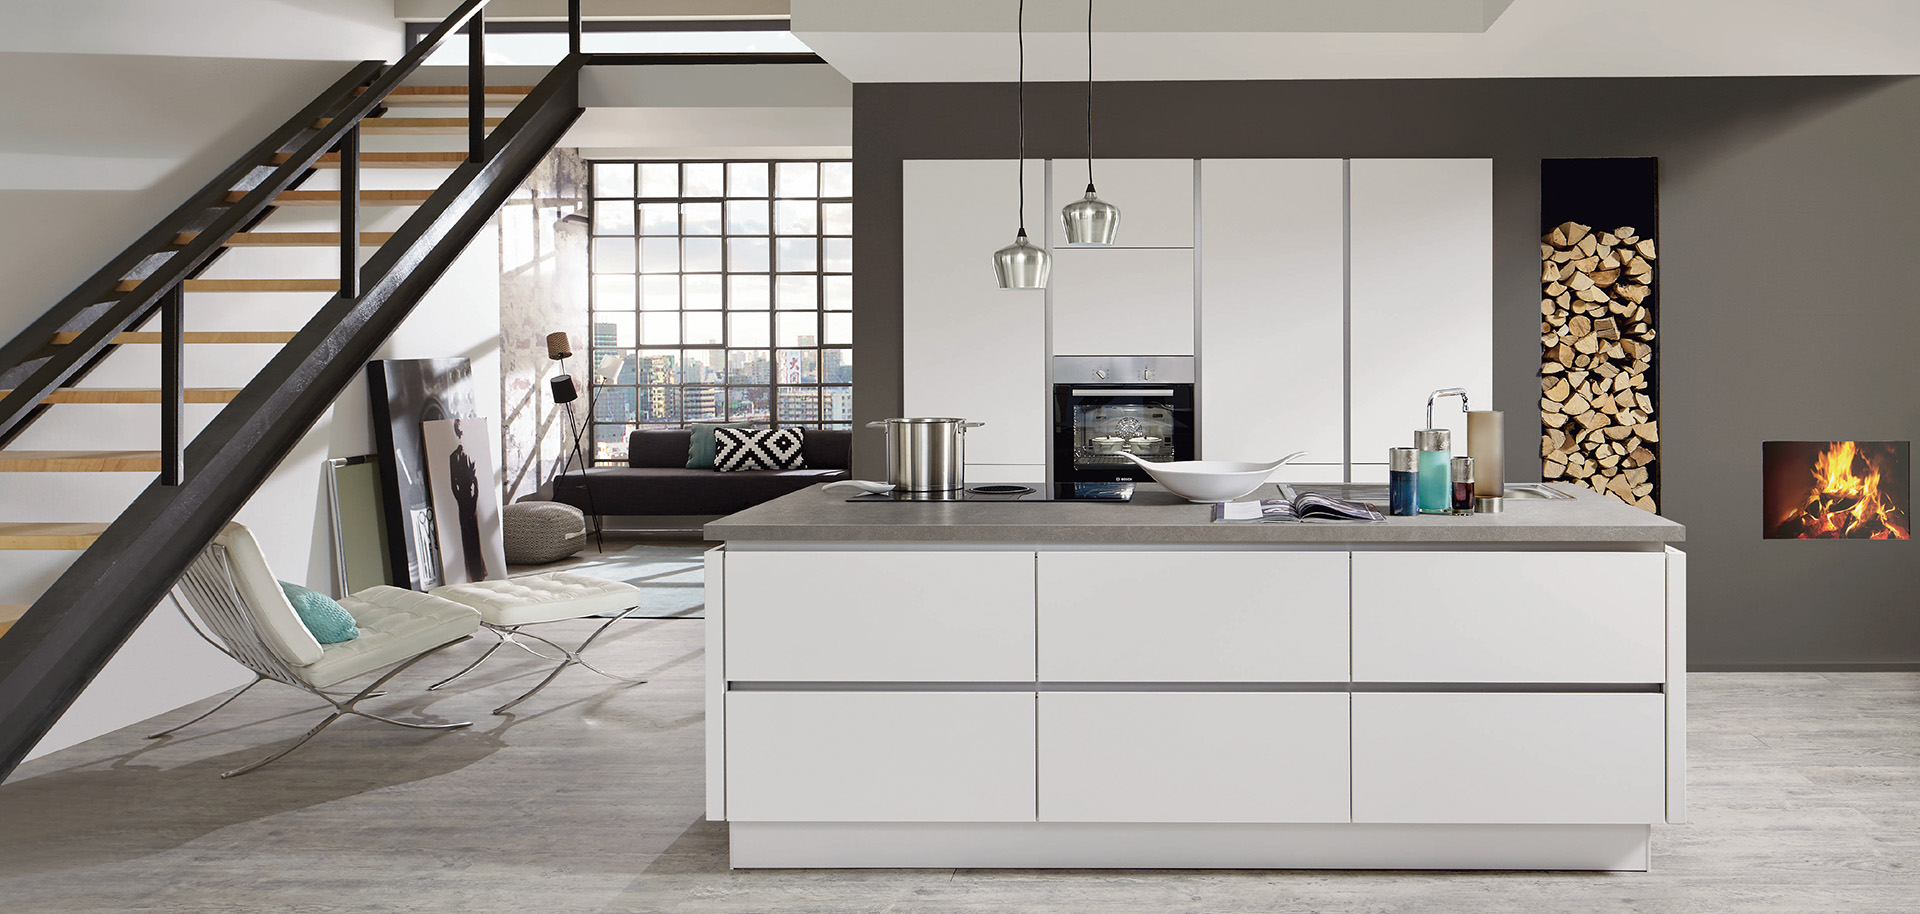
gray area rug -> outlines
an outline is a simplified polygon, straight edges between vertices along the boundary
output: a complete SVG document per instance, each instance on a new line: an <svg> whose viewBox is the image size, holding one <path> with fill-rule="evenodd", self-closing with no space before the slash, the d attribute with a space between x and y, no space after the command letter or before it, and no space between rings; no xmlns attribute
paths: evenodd
<svg viewBox="0 0 1920 914"><path fill-rule="evenodd" d="M712 545L695 542L673 543L618 541L609 538L605 554L598 553L590 541L586 549L567 559L541 566L513 566L508 570L515 575L562 570L631 583L642 590L642 603L630 618L704 618L704 551Z"/></svg>

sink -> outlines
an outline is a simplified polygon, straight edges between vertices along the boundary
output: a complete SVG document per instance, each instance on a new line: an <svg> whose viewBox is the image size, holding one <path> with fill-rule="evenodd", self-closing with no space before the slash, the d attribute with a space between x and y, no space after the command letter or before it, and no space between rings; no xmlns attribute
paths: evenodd
<svg viewBox="0 0 1920 914"><path fill-rule="evenodd" d="M1385 504L1389 499L1387 486L1382 484L1352 483L1282 484L1283 494L1290 499L1298 494L1311 493L1320 494L1336 498L1381 504ZM1574 497L1543 483L1508 483L1505 487L1505 497L1509 500L1570 500Z"/></svg>

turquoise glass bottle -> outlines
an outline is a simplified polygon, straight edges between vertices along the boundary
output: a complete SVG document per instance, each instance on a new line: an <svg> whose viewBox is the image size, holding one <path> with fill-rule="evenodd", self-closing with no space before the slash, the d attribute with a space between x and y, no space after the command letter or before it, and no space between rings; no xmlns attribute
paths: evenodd
<svg viewBox="0 0 1920 914"><path fill-rule="evenodd" d="M1451 514L1451 429L1423 429L1415 432L1415 444L1418 451L1418 508L1421 514Z"/></svg>

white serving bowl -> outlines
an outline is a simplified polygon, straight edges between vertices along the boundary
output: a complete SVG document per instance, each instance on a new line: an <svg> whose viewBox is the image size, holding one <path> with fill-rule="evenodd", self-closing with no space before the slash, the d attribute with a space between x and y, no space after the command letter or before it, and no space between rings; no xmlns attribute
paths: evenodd
<svg viewBox="0 0 1920 914"><path fill-rule="evenodd" d="M1129 453L1122 453L1143 469L1158 483L1177 495L1197 503L1216 503L1233 501L1254 492L1280 467L1306 453L1302 450L1270 463L1210 460L1161 462L1147 461Z"/></svg>

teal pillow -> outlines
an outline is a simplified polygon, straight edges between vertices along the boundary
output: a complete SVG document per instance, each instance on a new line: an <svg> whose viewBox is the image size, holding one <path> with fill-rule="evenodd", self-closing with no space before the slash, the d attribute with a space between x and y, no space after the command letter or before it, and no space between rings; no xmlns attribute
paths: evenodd
<svg viewBox="0 0 1920 914"><path fill-rule="evenodd" d="M359 634L353 618L337 601L317 591L282 581L280 586L304 625L320 644L333 644L354 640Z"/></svg>
<svg viewBox="0 0 1920 914"><path fill-rule="evenodd" d="M721 427L738 428L751 428L751 422L696 422L691 424L691 440L688 460L685 466L689 469L715 469L716 449L714 430Z"/></svg>

